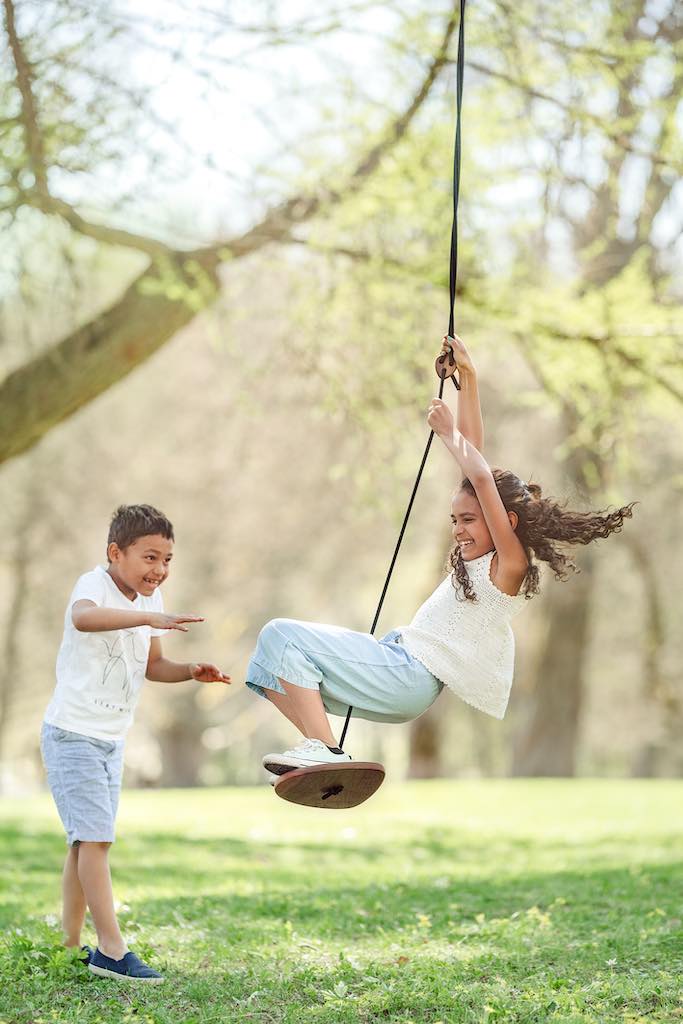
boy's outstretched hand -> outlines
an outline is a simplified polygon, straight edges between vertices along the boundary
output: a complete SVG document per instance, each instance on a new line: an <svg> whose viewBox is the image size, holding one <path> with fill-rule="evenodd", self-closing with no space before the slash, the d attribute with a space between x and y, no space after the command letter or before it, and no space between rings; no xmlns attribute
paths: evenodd
<svg viewBox="0 0 683 1024"><path fill-rule="evenodd" d="M187 632L189 627L185 623L203 622L205 618L192 615L176 615L162 612L160 613L151 613L147 619L146 624L150 626L154 629L175 629Z"/></svg>
<svg viewBox="0 0 683 1024"><path fill-rule="evenodd" d="M231 684L231 677L223 673L216 665L208 663L196 663L191 665L192 678L200 682L222 682L227 684Z"/></svg>
<svg viewBox="0 0 683 1024"><path fill-rule="evenodd" d="M438 398L433 398L430 404L427 417L427 421L431 429L440 437L447 439L452 439L454 428L454 421L452 412L445 402Z"/></svg>

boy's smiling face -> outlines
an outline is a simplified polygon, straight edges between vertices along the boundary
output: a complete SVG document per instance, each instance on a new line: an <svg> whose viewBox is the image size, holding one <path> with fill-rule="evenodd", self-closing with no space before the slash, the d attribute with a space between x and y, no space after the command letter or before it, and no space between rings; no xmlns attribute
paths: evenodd
<svg viewBox="0 0 683 1024"><path fill-rule="evenodd" d="M159 534L141 536L123 550L115 543L110 544L108 550L109 565L108 572L118 587L129 600L134 600L138 593L149 598L169 575L171 561L173 554L173 542Z"/></svg>

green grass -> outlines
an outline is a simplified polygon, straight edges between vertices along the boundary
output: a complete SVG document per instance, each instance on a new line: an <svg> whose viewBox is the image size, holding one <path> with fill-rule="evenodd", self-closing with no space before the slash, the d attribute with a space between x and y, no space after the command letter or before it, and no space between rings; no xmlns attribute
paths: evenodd
<svg viewBox="0 0 683 1024"><path fill-rule="evenodd" d="M479 1024L683 1022L683 784L676 782L517 781L415 783L385 788L356 811L315 811L284 804L268 789L124 792L112 865L122 924L131 946L167 974L166 984L142 989L93 978L60 949L56 920L63 841L49 798L4 802L0 814L2 901L0 908L0 1021L16 1024L140 1021L144 1024L203 1024L238 1021L265 1024L342 1024L354 1022Z"/></svg>

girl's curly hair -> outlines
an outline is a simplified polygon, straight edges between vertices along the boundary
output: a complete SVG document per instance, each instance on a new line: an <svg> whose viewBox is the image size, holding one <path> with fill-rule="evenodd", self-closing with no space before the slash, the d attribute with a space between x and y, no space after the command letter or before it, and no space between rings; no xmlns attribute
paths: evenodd
<svg viewBox="0 0 683 1024"><path fill-rule="evenodd" d="M567 580L570 571L579 572L575 563L552 542L558 542L569 545L579 544L586 545L597 539L604 538L622 529L624 519L632 517L634 502L615 510L576 512L550 498L543 498L540 485L533 483L526 484L510 471L493 468L492 474L505 509L516 513L518 517L517 536L521 542L528 560L529 566L520 590L528 600L539 592L539 568L534 559L547 562L558 580ZM452 582L458 596L471 601L477 598L458 545L454 544L449 554L448 564L452 569ZM464 478L460 488L476 498L476 491L469 479Z"/></svg>

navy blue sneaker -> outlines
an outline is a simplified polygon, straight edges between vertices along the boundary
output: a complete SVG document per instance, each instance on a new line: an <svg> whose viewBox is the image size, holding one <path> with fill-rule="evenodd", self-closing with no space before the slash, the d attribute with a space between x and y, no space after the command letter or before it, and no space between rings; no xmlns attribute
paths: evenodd
<svg viewBox="0 0 683 1024"><path fill-rule="evenodd" d="M86 944L81 947L81 956L79 956L79 960L86 965L90 964L93 954L93 950L90 946Z"/></svg>
<svg viewBox="0 0 683 1024"><path fill-rule="evenodd" d="M115 960L106 956L97 948L92 954L88 965L89 971L98 976L109 977L125 981L136 981L154 983L161 983L164 979L161 975L139 959L132 951L127 952L121 960Z"/></svg>

